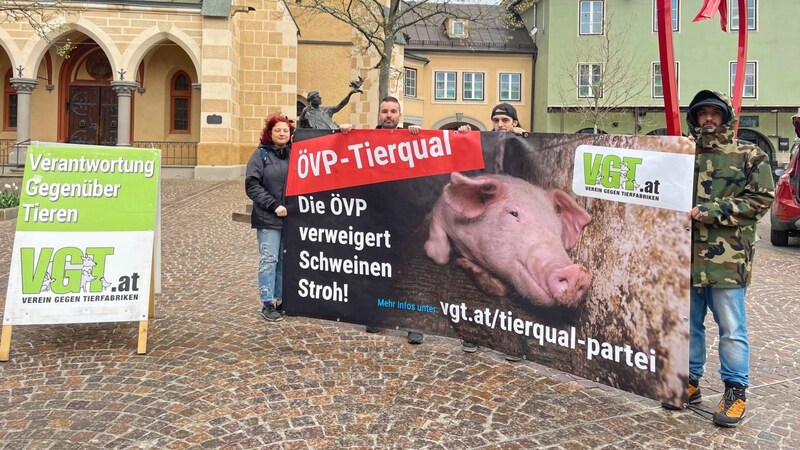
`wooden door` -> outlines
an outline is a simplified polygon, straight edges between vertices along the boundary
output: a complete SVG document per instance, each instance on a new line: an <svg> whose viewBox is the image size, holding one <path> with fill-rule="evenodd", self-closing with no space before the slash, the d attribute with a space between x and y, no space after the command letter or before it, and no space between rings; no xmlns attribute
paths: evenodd
<svg viewBox="0 0 800 450"><path fill-rule="evenodd" d="M118 104L118 98L116 94L110 86L100 86L100 97L101 101L100 108L100 122L98 137L100 145L114 146L117 142Z"/></svg>
<svg viewBox="0 0 800 450"><path fill-rule="evenodd" d="M118 104L116 95L110 86L84 86L78 85L70 87L70 99L68 104L69 112L69 132L67 142L91 145L115 145L117 140Z"/></svg>

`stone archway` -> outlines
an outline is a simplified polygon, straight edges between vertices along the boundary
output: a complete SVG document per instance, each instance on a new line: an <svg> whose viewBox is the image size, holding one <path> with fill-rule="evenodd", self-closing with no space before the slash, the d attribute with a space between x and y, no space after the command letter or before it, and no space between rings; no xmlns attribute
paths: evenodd
<svg viewBox="0 0 800 450"><path fill-rule="evenodd" d="M204 124L201 117L202 93L203 88L198 71L191 54L187 53L184 47L168 39L158 40L159 36L154 36L151 40L143 41L149 46L141 48L136 52L138 62L134 73L129 74L129 79L137 84L136 93L131 96L136 101L136 109L131 111L132 139L136 146L151 142L167 142L162 147L162 160L164 164L187 164L196 160L196 144L201 141L201 130Z"/></svg>
<svg viewBox="0 0 800 450"><path fill-rule="evenodd" d="M58 141L63 142L93 145L116 145L118 138L118 98L111 85L113 78L113 68L105 52L92 40L87 38L83 40L67 61L62 65L59 76L59 104L67 106L59 119Z"/></svg>
<svg viewBox="0 0 800 450"><path fill-rule="evenodd" d="M752 129L740 128L737 133L737 138L741 141L748 142L754 144L763 150L768 156L772 166L776 166L776 161L774 157L774 149L769 139L761 133Z"/></svg>

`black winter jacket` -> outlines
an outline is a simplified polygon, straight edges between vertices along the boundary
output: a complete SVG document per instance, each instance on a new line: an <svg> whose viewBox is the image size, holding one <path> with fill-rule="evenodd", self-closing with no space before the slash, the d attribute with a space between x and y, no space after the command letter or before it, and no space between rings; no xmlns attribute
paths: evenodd
<svg viewBox="0 0 800 450"><path fill-rule="evenodd" d="M279 149L271 145L260 144L251 156L247 165L245 177L245 188L247 196L253 201L253 210L251 216L251 227L258 229L282 229L284 219L275 215L275 210L280 206L286 206L285 190L288 171L290 144L283 148ZM265 157L262 157L262 150Z"/></svg>

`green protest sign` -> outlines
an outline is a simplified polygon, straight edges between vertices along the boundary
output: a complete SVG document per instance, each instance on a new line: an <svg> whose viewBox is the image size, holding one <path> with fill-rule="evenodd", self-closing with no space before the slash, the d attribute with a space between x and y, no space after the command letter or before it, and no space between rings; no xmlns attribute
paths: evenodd
<svg viewBox="0 0 800 450"><path fill-rule="evenodd" d="M32 146L28 148L17 226L17 231L130 231L153 230L160 154L157 150L92 147L53 146Z"/></svg>
<svg viewBox="0 0 800 450"><path fill-rule="evenodd" d="M151 299L153 250L159 187L160 150L150 149L43 144L30 146L27 151L16 232L11 260L3 324L3 338L0 344L0 361L7 361L12 325L140 321L138 353L144 353L146 346L147 322Z"/></svg>

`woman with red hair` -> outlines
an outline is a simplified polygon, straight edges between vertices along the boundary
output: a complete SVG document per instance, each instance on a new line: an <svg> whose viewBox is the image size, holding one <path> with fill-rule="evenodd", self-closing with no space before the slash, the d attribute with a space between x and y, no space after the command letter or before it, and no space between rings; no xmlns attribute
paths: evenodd
<svg viewBox="0 0 800 450"><path fill-rule="evenodd" d="M245 183L246 194L253 202L251 218L251 227L256 229L259 249L259 265L258 274L259 298L262 308L261 313L265 320L272 322L282 320L283 313L281 304L283 253L282 232L284 220L287 214L285 191L291 145L290 141L294 131L294 127L287 117L282 115L273 115L266 118L259 145L250 158L246 168Z"/></svg>

